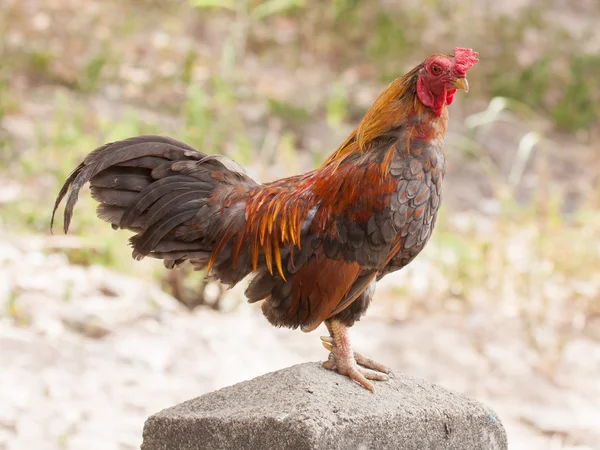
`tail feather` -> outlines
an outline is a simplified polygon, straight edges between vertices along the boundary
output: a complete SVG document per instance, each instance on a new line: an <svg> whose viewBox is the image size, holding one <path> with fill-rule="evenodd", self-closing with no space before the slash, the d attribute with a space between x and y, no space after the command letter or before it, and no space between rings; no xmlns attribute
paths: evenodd
<svg viewBox="0 0 600 450"><path fill-rule="evenodd" d="M149 254L160 241L163 238L175 227L194 217L196 212L193 206L188 209L180 209L173 211L169 217L165 217L156 223L145 229L143 234L134 236L130 239L134 249L134 258L140 259Z"/></svg>
<svg viewBox="0 0 600 450"><path fill-rule="evenodd" d="M111 224L112 228L115 230L119 229L119 224L125 211L123 207L105 204L103 203L98 206L97 211L97 216L102 220ZM145 216L140 216L137 220L130 223L127 228L128 230L133 231L137 233L142 231L146 218Z"/></svg>
<svg viewBox="0 0 600 450"><path fill-rule="evenodd" d="M158 252L181 251L193 251L198 250L198 245L196 242L174 241L163 241L165 242L160 242L153 248L153 252Z"/></svg>
<svg viewBox="0 0 600 450"><path fill-rule="evenodd" d="M168 137L149 135L135 137L116 142L103 145L89 154L84 160L69 176L59 193L54 206L51 222L51 229L55 218L55 213L63 198L68 194L64 215L64 230L67 234L72 218L73 210L78 198L79 192L84 185L98 174L109 167L137 159L152 156L167 160L174 161L180 159L192 159L199 160L206 156L186 144Z"/></svg>
<svg viewBox="0 0 600 450"><path fill-rule="evenodd" d="M136 234L130 238L134 258L139 259L148 256L165 260L165 266L172 268L188 260L199 269L206 267L216 247L219 255L213 259L212 273L223 282L233 284L245 277L251 270L250 252L243 251L233 268L232 249L234 236L241 236L245 228L245 202L249 192L258 185L223 157L207 156L184 143L163 136L141 136L105 145L91 152L68 178L60 191L52 213L52 227L59 204L66 198L64 213L64 231L68 231L80 190L86 183L90 183L92 197L100 203L97 213L100 218L110 223L114 229L128 229ZM221 239L226 231L232 237L231 241Z"/></svg>
<svg viewBox="0 0 600 450"><path fill-rule="evenodd" d="M109 167L132 159L150 156L158 156L173 161L190 158L199 159L206 156L194 148L180 141L168 137L155 135L143 135L122 140L117 142L105 144L87 155L82 163L88 167L94 167L93 172L97 173ZM95 167L94 163L98 163Z"/></svg>
<svg viewBox="0 0 600 450"><path fill-rule="evenodd" d="M82 163L71 173L60 190L54 205L51 219L50 230L52 230L54 223L56 211L63 199L70 190L71 192L67 200L67 205L65 206L64 217L64 222L63 229L65 234L67 233L69 228L72 217L73 209L78 197L78 193L84 183L82 183L77 187L74 188L73 185L83 169L86 166Z"/></svg>
<svg viewBox="0 0 600 450"><path fill-rule="evenodd" d="M152 170L165 163L166 162L165 158L153 156L146 156L144 157L136 158L136 159L119 163L116 167L135 167Z"/></svg>
<svg viewBox="0 0 600 450"><path fill-rule="evenodd" d="M130 224L134 221L145 211L158 200L172 191L183 188L189 184L189 180L182 180L169 178L159 179L151 184L142 192L141 192L136 201L124 214L119 224L120 228L128 228Z"/></svg>
<svg viewBox="0 0 600 450"><path fill-rule="evenodd" d="M149 185L152 181L152 178L145 169L128 167L120 167L111 167L103 171L91 178L92 185L101 188L119 188L119 189L139 192Z"/></svg>
<svg viewBox="0 0 600 450"><path fill-rule="evenodd" d="M164 260L166 268L172 268L187 261L195 265L198 270L205 268L210 258L211 252L205 251L193 251L170 251L160 252L154 251L147 256L154 258Z"/></svg>
<svg viewBox="0 0 600 450"><path fill-rule="evenodd" d="M91 197L100 203L112 206L126 207L133 203L139 195L139 193L135 191L120 189L111 189L102 187L92 186L91 189Z"/></svg>
<svg viewBox="0 0 600 450"><path fill-rule="evenodd" d="M208 193L206 191L190 190L179 190L177 191L170 192L155 202L148 211L147 227L149 228L167 218L167 216L171 215L173 210L181 205L191 204L195 215L197 210L206 203L206 199L198 199L199 195Z"/></svg>

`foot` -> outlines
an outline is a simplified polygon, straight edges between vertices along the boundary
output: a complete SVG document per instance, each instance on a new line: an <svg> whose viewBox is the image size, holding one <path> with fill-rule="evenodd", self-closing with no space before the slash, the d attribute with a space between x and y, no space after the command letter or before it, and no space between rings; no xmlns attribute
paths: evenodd
<svg viewBox="0 0 600 450"><path fill-rule="evenodd" d="M321 337L323 346L330 352L328 361L323 363L324 368L332 370L336 370L341 374L347 376L369 390L374 393L375 391L374 385L368 380L385 381L389 379L388 374L392 371L384 365L365 357L357 352L353 352L350 344L346 326L335 320L325 322L330 332L331 336Z"/></svg>

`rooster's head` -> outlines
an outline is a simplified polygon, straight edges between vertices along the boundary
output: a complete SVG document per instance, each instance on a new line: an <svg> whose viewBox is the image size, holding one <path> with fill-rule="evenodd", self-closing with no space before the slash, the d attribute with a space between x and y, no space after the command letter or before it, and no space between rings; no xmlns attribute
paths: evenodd
<svg viewBox="0 0 600 450"><path fill-rule="evenodd" d="M474 64L478 62L478 53L471 49L463 48L454 48L454 55L436 54L431 56L423 62L418 73L417 88L417 95L421 103L432 108L437 115L441 116L444 106L452 103L454 95L457 89L463 89L468 92L469 86L466 77L466 73Z"/></svg>

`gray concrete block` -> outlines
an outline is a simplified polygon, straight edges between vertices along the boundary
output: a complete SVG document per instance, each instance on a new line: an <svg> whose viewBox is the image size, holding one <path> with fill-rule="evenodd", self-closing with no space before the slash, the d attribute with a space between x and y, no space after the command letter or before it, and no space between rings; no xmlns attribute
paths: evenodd
<svg viewBox="0 0 600 450"><path fill-rule="evenodd" d="M502 450L507 448L507 437L500 420L489 408L473 399L457 394L425 381L396 373L389 382L377 382L375 395L341 375L324 369L317 363L306 363L294 366L219 390L162 411L147 420L144 427L142 450L182 450L201 449L264 450L355 449L400 450L449 449L464 450L479 449Z"/></svg>

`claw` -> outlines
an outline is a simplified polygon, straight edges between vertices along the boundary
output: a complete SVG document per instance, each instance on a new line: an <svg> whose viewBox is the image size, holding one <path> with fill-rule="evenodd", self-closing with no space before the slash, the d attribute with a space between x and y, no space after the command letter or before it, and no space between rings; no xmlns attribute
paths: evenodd
<svg viewBox="0 0 600 450"><path fill-rule="evenodd" d="M333 350L333 345L331 343L324 341L321 342L323 346L326 350L331 351Z"/></svg>
<svg viewBox="0 0 600 450"><path fill-rule="evenodd" d="M324 348L329 351L332 351L334 343L333 337L329 336L320 336L321 342Z"/></svg>

